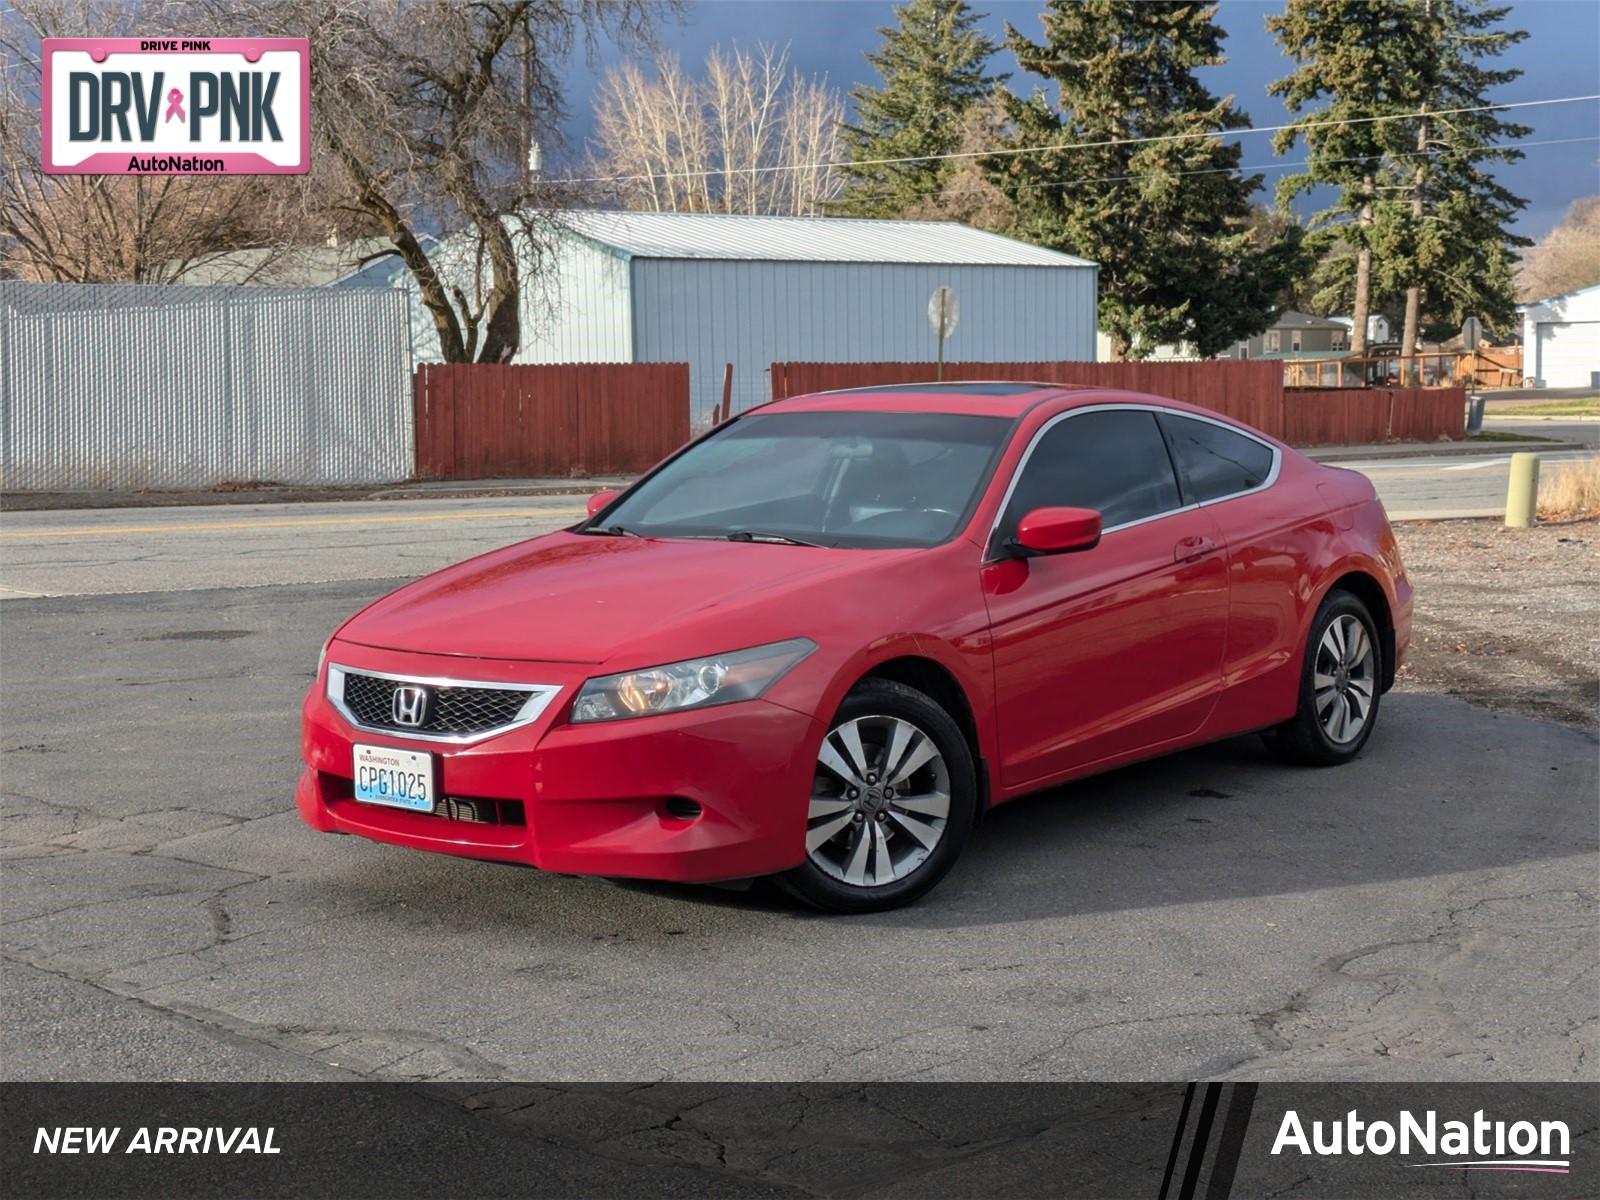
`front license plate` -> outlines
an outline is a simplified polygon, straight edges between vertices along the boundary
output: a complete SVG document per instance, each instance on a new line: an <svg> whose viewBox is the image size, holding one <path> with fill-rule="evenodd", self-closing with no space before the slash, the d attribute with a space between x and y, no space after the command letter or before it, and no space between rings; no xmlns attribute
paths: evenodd
<svg viewBox="0 0 1600 1200"><path fill-rule="evenodd" d="M355 797L357 801L431 813L434 806L434 775L433 754L360 744L353 746Z"/></svg>

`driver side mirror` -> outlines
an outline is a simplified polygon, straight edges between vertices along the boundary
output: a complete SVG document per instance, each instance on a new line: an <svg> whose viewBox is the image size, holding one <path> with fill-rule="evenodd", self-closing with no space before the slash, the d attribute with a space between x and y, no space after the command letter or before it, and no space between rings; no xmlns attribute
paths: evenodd
<svg viewBox="0 0 1600 1200"><path fill-rule="evenodd" d="M1088 508L1050 506L1032 509L1023 516L1006 547L1015 557L1030 557L1084 551L1094 548L1101 538L1102 520L1100 512Z"/></svg>
<svg viewBox="0 0 1600 1200"><path fill-rule="evenodd" d="M588 498L587 505L587 515L593 517L605 508L620 494L620 490L606 490L595 493Z"/></svg>

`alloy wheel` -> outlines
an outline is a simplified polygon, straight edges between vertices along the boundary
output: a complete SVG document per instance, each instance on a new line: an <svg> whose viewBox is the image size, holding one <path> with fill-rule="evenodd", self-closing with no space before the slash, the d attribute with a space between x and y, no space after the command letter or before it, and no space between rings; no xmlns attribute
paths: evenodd
<svg viewBox="0 0 1600 1200"><path fill-rule="evenodd" d="M1370 718L1376 688L1374 647L1363 623L1353 615L1341 614L1329 623L1319 644L1314 669L1313 688L1317 717L1326 736L1335 744L1344 745L1358 738Z"/></svg>
<svg viewBox="0 0 1600 1200"><path fill-rule="evenodd" d="M916 870L941 842L950 813L951 787L948 767L935 742L925 731L903 717L872 715L844 721L829 732L819 751L808 817L807 850L810 861L831 878L859 887L878 887L896 882Z"/></svg>

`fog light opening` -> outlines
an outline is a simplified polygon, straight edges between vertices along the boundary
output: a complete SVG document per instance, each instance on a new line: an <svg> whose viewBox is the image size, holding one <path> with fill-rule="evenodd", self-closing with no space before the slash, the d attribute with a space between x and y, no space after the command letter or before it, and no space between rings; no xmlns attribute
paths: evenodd
<svg viewBox="0 0 1600 1200"><path fill-rule="evenodd" d="M664 801L665 812L669 817L680 820L694 820L702 814L702 806L697 802L681 797L670 797Z"/></svg>

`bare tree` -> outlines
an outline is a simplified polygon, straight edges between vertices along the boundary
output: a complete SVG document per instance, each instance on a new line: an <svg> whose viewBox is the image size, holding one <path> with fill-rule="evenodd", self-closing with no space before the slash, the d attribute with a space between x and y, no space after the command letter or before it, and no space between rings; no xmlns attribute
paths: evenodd
<svg viewBox="0 0 1600 1200"><path fill-rule="evenodd" d="M1517 273L1517 295L1523 302L1563 295L1600 282L1600 195L1592 195L1575 200L1567 210L1561 222L1526 253Z"/></svg>
<svg viewBox="0 0 1600 1200"><path fill-rule="evenodd" d="M933 197L904 211L904 217L926 220L952 220L992 232L1010 233L1018 220L1015 205L994 183L982 164L982 154L991 147L1005 143L1011 132L1004 108L996 97L971 103L962 116L959 137L953 150L961 156Z"/></svg>
<svg viewBox="0 0 1600 1200"><path fill-rule="evenodd" d="M282 246L287 188L265 188L255 179L181 176L54 176L42 172L41 153L39 38L49 36L131 33L134 19L142 35L187 28L183 13L193 7L162 1L144 5L134 13L116 6L89 6L58 0L14 0L14 7L0 18L0 268L10 277L47 282L170 282L216 257L245 247L275 250ZM251 273L270 269L274 255L261 254L238 278L248 282Z"/></svg>
<svg viewBox="0 0 1600 1200"><path fill-rule="evenodd" d="M626 41L647 35L656 5L649 0L476 0L471 5L442 0L270 0L262 11L278 32L308 35L312 54L313 175L305 192L309 210L329 210L365 224L386 237L415 282L446 361L507 362L521 342L521 293L526 269L536 271L570 193L556 193L525 170L527 130L538 130L543 142L558 141L562 116L561 69L580 40L591 46L604 33ZM471 250L466 270L432 261L418 235L429 229L469 229Z"/></svg>
<svg viewBox="0 0 1600 1200"><path fill-rule="evenodd" d="M842 138L844 112L841 98L821 81L804 79L796 75L789 89L782 124L781 159L787 170L775 174L774 183L788 212L798 215L817 215L826 203L842 195L844 181L836 164L847 158Z"/></svg>
<svg viewBox="0 0 1600 1200"><path fill-rule="evenodd" d="M843 157L840 133L844 112L842 97L825 83L791 71L787 51L763 46L754 51L713 49L707 59L702 80L687 78L675 56L657 57L652 77L631 62L608 72L597 94L594 174L605 181L608 194L628 208L656 211L815 215L843 189L835 164Z"/></svg>
<svg viewBox="0 0 1600 1200"><path fill-rule="evenodd" d="M711 211L712 205L711 177L703 170L711 160L712 131L704 116L699 85L683 73L675 55L664 54L656 60L656 78L649 79L636 63L628 62L608 72L601 84L595 106L598 142L608 148L608 157L601 169L628 169L641 175L625 190L636 207L659 211Z"/></svg>

